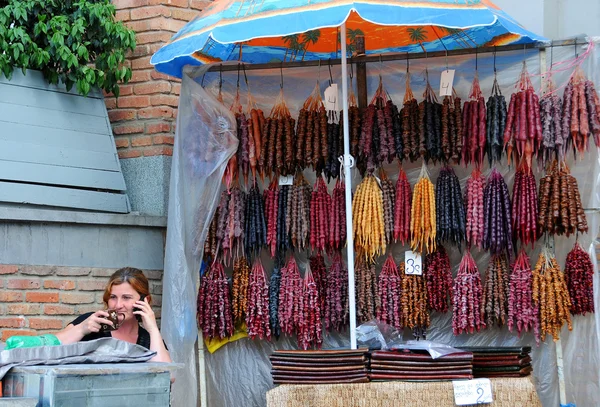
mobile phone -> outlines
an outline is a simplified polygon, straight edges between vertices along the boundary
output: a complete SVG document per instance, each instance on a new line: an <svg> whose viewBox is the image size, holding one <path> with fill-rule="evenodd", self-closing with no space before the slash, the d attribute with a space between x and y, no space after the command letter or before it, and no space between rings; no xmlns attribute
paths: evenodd
<svg viewBox="0 0 600 407"><path fill-rule="evenodd" d="M141 323L142 322L142 318L141 316L136 314L135 316L136 316L137 321ZM142 295L139 301L144 301L146 295ZM134 313L135 311L139 311L142 309L135 307L133 309Z"/></svg>

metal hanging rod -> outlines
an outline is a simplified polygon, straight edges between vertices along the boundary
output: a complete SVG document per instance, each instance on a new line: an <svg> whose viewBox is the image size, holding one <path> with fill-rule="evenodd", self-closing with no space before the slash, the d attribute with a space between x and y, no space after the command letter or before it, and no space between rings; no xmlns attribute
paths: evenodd
<svg viewBox="0 0 600 407"><path fill-rule="evenodd" d="M560 40L556 40L549 44L545 43L535 44L511 45L492 47L483 47L445 51L410 53L385 54L369 56L353 57L347 59L348 63L378 63L386 61L397 61L411 59L433 58L451 56L457 56L486 53L516 51L527 49L535 49L544 50L551 47L576 46L585 45L589 44L583 38L579 37L574 39ZM325 64L337 65L341 64L341 59L328 59L326 60L318 60L276 63L252 64L244 63L246 70L288 69L289 68L314 67ZM213 63L207 72L217 72L238 71L238 65L233 61L227 61L225 65L218 63Z"/></svg>

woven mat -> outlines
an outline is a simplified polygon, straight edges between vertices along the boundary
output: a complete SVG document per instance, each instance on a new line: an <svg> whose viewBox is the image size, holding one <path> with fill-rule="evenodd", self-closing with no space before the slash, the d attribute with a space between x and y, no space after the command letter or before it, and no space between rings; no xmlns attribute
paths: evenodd
<svg viewBox="0 0 600 407"><path fill-rule="evenodd" d="M274 407L345 407L349 406L358 407L386 407L391 406L414 407L455 407L452 382L374 382L361 384L305 385L281 385L267 392L267 407ZM537 407L542 406L530 377L523 378L505 378L491 379L494 402L485 406L498 407L514 407L518 406Z"/></svg>

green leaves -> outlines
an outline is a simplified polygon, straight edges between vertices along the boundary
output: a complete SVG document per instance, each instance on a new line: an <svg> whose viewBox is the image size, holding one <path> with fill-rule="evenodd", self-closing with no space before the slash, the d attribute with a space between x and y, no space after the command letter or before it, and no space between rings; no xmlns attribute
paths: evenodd
<svg viewBox="0 0 600 407"><path fill-rule="evenodd" d="M62 82L69 89L75 86L78 92L86 96L94 86L115 94L118 98L119 90L118 83L126 83L131 79L132 73L130 68L124 66L126 51L135 49L135 32L128 29L120 22L115 22L115 7L107 0L4 0L0 9L0 74L10 79L14 68L41 70L50 83Z"/></svg>

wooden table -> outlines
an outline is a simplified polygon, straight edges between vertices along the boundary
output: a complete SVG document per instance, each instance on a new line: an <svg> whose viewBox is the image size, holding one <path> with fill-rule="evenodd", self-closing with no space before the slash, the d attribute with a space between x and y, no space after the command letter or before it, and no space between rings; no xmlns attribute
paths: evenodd
<svg viewBox="0 0 600 407"><path fill-rule="evenodd" d="M386 407L391 406L414 407L455 407L454 400L453 386L451 381L441 382L409 382L396 381L392 382L377 382L357 384L313 385L281 385L269 391L266 396L268 407L319 407ZM522 378L499 378L491 379L494 402L485 406L498 407L538 407L542 406L530 377Z"/></svg>

